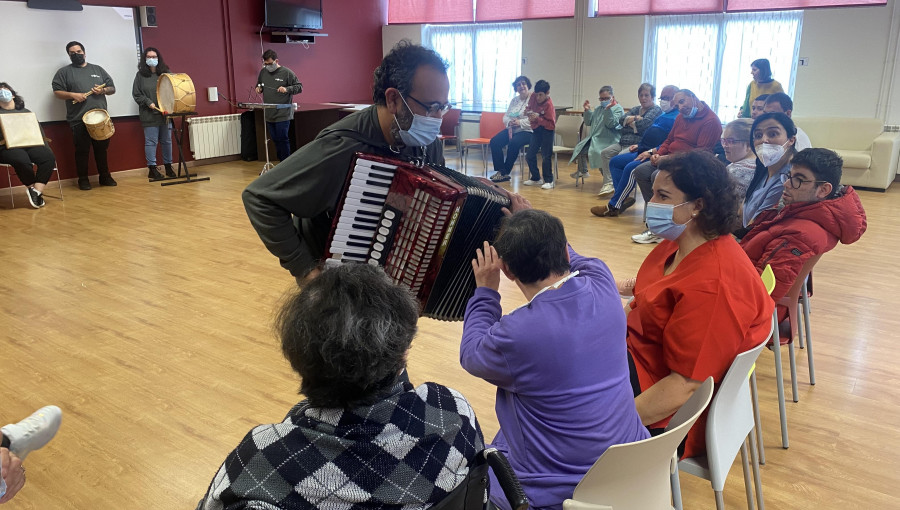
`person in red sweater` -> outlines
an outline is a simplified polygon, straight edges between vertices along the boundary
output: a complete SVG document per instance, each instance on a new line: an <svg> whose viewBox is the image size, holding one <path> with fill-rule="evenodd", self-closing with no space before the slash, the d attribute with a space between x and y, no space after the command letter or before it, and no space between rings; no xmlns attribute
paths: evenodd
<svg viewBox="0 0 900 510"><path fill-rule="evenodd" d="M811 148L798 152L792 159L790 173L785 175L781 207L762 211L753 222L752 229L741 239L741 246L760 274L767 264L771 266L776 279L776 285L771 295L776 302L787 294L807 260L833 249L839 241L843 244L851 244L860 239L867 227L866 215L858 195L852 187L840 185L843 162L840 156L831 150L820 148ZM787 319L788 309L778 306L779 321Z"/></svg>
<svg viewBox="0 0 900 510"><path fill-rule="evenodd" d="M540 185L542 189L552 189L555 185L552 169L552 153L555 130L556 117L554 107L549 95L550 85L546 80L538 80L535 85L534 91L529 100L526 110L533 131L532 138L526 153L526 159L531 177L522 183L527 186ZM542 163L543 183L537 168L537 154L539 150L542 155Z"/></svg>
<svg viewBox="0 0 900 510"><path fill-rule="evenodd" d="M680 111L667 138L658 149L653 149L649 160L634 169L634 178L640 189L645 202L649 202L652 195L653 176L661 160L670 155L682 153L697 149L712 151L721 138L722 128L721 121L705 102L699 100L693 92L687 89L682 89L673 97L673 102ZM631 237L634 241L642 244L657 243L662 239L648 231Z"/></svg>

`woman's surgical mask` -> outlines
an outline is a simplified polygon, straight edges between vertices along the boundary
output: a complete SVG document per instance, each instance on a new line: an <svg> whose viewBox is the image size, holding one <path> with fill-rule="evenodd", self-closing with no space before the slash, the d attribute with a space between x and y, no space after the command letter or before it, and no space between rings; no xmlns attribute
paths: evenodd
<svg viewBox="0 0 900 510"><path fill-rule="evenodd" d="M682 234L693 217L684 224L676 224L673 218L674 208L684 205L693 201L688 201L677 205L648 202L646 209L647 216L646 223L649 230L654 234L667 240L674 241Z"/></svg>
<svg viewBox="0 0 900 510"><path fill-rule="evenodd" d="M600 101L600 108L605 109L610 105L611 101L611 100Z"/></svg>
<svg viewBox="0 0 900 510"><path fill-rule="evenodd" d="M756 154L765 167L769 167L779 162L786 152L786 147L787 141L785 144L779 145L764 143L756 148Z"/></svg>
<svg viewBox="0 0 900 510"><path fill-rule="evenodd" d="M157 67L159 62L158 58L147 58L146 60L146 64L150 67Z"/></svg>
<svg viewBox="0 0 900 510"><path fill-rule="evenodd" d="M11 91L7 89L3 88L4 89L0 89L0 102L8 102L13 100L13 95Z"/></svg>
<svg viewBox="0 0 900 510"><path fill-rule="evenodd" d="M413 119L409 129L405 130L401 128L395 114L394 119L400 129L399 134L402 141L406 146L427 146L435 140L439 134L443 119L440 117L432 117L420 115L413 112L401 94L401 98L409 111L413 114Z"/></svg>

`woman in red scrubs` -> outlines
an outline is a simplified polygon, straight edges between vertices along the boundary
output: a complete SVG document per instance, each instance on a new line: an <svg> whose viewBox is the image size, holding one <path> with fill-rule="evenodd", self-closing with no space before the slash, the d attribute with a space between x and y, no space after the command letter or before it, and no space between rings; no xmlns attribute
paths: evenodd
<svg viewBox="0 0 900 510"><path fill-rule="evenodd" d="M627 318L627 342L636 406L643 423L650 429L661 429L706 378L712 376L718 385L736 356L762 342L770 331L773 304L754 267L730 233L740 222L737 197L726 167L709 152L694 151L668 157L660 162L647 212L648 229L664 239L644 260L632 287L634 297ZM685 447L685 458L700 455L705 451L705 418L689 432Z"/></svg>

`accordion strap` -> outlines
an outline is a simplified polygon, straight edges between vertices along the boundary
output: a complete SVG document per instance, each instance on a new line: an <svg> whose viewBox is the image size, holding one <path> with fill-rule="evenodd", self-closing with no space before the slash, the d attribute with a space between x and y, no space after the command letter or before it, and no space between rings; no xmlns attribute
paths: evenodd
<svg viewBox="0 0 900 510"><path fill-rule="evenodd" d="M376 149L385 155L389 155L400 156L400 149L394 147L384 142L375 142L355 130L340 128L335 129L329 129L323 130L320 134L321 137L332 135L350 138ZM427 154L425 147L421 147L422 155L420 156L407 157L407 160L421 167L426 161Z"/></svg>

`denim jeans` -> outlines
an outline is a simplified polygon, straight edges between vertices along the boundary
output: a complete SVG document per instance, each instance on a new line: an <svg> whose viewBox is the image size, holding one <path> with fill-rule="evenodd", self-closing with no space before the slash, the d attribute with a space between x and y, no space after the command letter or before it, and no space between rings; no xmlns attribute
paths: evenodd
<svg viewBox="0 0 900 510"><path fill-rule="evenodd" d="M266 122L270 135L275 145L277 157L279 161L284 161L291 154L290 141L288 135L290 123L290 120L286 121L276 122Z"/></svg>
<svg viewBox="0 0 900 510"><path fill-rule="evenodd" d="M156 166L157 145L162 145L163 164L172 164L172 142L171 131L168 120L163 126L152 126L143 128L145 140L145 157L148 166Z"/></svg>

